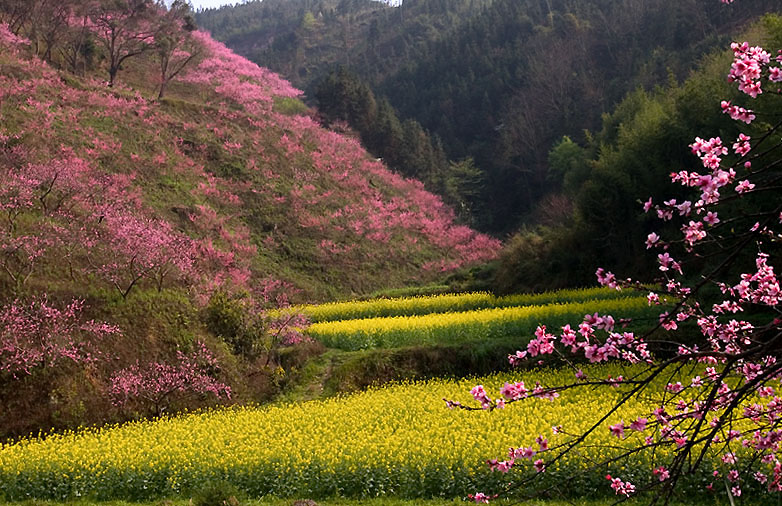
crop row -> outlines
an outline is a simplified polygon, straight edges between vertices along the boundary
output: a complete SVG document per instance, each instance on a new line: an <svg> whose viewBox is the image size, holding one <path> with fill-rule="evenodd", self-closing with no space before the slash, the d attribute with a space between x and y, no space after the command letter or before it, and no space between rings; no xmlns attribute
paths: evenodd
<svg viewBox="0 0 782 506"><path fill-rule="evenodd" d="M521 294L499 297L486 292L421 296L342 302L333 302L324 304L296 306L290 309L303 313L313 322L322 322L368 318L402 316L413 316L449 312L469 311L473 310L573 302L624 298L634 294L603 288L589 288L554 291L537 294Z"/></svg>
<svg viewBox="0 0 782 506"><path fill-rule="evenodd" d="M347 350L396 347L429 344L451 344L499 338L518 337L520 344L529 340L537 325L544 324L550 329L556 329L568 323L575 326L581 322L585 314L598 312L624 318L650 318L660 312L651 310L645 297L628 298L516 307L499 308L471 311L429 314L420 316L403 316L315 323L306 330L307 334L329 347Z"/></svg>
<svg viewBox="0 0 782 506"><path fill-rule="evenodd" d="M470 412L446 409L442 397L469 403L469 388L479 381L492 393L504 382L523 379L551 384L568 380L572 371L529 371L522 375L497 375L477 380L439 380L398 384L345 397L296 404L202 412L179 417L25 440L0 447L0 499L17 500L36 498L64 499L77 497L147 499L187 493L215 480L227 480L249 496L275 495L319 498L328 496L369 497L388 495L402 497L457 497L490 487L504 477L488 471L485 459L505 457L509 445L531 445L538 434L546 434L552 445L565 435L552 435L551 427L559 423L570 433L583 430L621 394L621 389L579 390L555 402L532 398L503 410ZM580 454L571 454L551 465L543 478L555 481L567 476L569 492L594 495L594 488L610 492L600 471L594 479L579 474L590 461L603 459L612 451L605 445L618 445L607 428L596 431ZM648 456L641 452L627 467L615 469L625 478L648 476ZM608 421L630 420L649 408L633 400ZM628 373L613 365L585 369L588 374Z"/></svg>

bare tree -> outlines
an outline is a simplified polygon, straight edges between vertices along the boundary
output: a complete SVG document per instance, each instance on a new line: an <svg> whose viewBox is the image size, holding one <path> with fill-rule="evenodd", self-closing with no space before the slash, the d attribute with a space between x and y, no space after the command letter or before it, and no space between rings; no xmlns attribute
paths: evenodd
<svg viewBox="0 0 782 506"><path fill-rule="evenodd" d="M127 59L140 55L153 47L158 26L156 22L157 6L152 0L99 0L92 8L89 13L89 18L97 35L99 40L105 49L109 63L109 78L108 85L113 86L117 75L122 65Z"/></svg>
<svg viewBox="0 0 782 506"><path fill-rule="evenodd" d="M71 20L63 36L63 41L59 48L60 53L70 71L75 74L79 73L81 63L83 71L90 66L95 50L94 40L90 30L89 5L76 4L71 14Z"/></svg>
<svg viewBox="0 0 782 506"><path fill-rule="evenodd" d="M75 4L74 0L38 0L30 20L30 32L29 37L34 46L35 51L47 61L51 62L53 50L68 32L69 24Z"/></svg>
<svg viewBox="0 0 782 506"><path fill-rule="evenodd" d="M201 55L202 51L201 47L191 36L192 31L196 29L190 5L186 0L174 0L162 20L161 27L155 39L155 48L160 66L160 86L158 99L162 99L170 82L179 75L188 64Z"/></svg>
<svg viewBox="0 0 782 506"><path fill-rule="evenodd" d="M18 35L31 17L38 3L38 0L0 0L0 23L5 23L11 32Z"/></svg>

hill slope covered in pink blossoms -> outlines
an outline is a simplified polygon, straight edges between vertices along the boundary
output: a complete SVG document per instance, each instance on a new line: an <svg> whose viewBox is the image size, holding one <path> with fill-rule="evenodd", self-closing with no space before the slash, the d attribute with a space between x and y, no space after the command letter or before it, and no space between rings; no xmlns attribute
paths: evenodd
<svg viewBox="0 0 782 506"><path fill-rule="evenodd" d="M136 253L154 254L148 241L177 241L176 261L169 277L191 285L198 280L201 295L221 286L248 288L259 279L271 277L289 283L311 298L364 292L389 285L427 281L446 271L494 258L499 243L454 222L454 214L418 182L400 177L369 156L354 139L323 129L309 115L289 112L301 110L298 91L274 74L239 57L203 33L196 34L205 55L170 85L166 100L155 101L151 63L139 58L127 66L114 89L106 87L99 72L81 79L57 70L28 55L24 42L5 35L0 69L2 192L19 200L2 205L9 216L17 213L30 219L16 218L12 232L4 237L4 243L27 241L37 244L35 258L16 266L29 276L24 285L34 285L54 273L38 266L63 258L63 247L89 285L114 284L106 268L78 260L94 256L92 250L113 244L120 264ZM94 242L76 239L83 233L100 235ZM87 230L97 216L102 216L100 230ZM45 209L44 200L57 201L57 209ZM50 183L50 194L43 200L38 193ZM143 227L144 233L132 233L132 227ZM152 239L146 234L171 236Z"/></svg>
<svg viewBox="0 0 782 506"><path fill-rule="evenodd" d="M107 86L107 57L100 52L75 73L53 52L46 62L37 56L41 48L0 23L0 359L0 377L6 386L0 389L0 434L110 420L123 408L107 392L118 387L116 371L126 371L122 389L138 371L164 370L172 382L198 359L210 376L231 387L232 400L259 399L283 379L266 374L282 362L271 352L281 332L256 321L257 309L279 303L346 297L389 287L429 283L453 270L494 259L500 243L454 222L454 213L416 181L402 178L368 155L354 139L321 128L297 96L301 93L276 75L237 56L202 32L192 32L188 49L169 52L172 63L191 61L167 83L165 98L158 99L161 72L155 49L122 62L113 87ZM183 408L206 395L195 391L195 397L181 396ZM79 30L96 28L85 23Z"/></svg>

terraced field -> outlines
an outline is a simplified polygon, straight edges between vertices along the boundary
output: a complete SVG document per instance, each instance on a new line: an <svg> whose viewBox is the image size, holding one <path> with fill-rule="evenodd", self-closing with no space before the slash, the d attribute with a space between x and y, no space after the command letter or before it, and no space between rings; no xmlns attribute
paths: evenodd
<svg viewBox="0 0 782 506"><path fill-rule="evenodd" d="M186 497L207 483L228 481L248 497L334 497L461 498L472 492L498 486L504 475L490 472L485 462L489 458L504 459L509 445L531 445L537 435L545 435L554 444L559 436L552 433L553 424L561 424L570 432L582 431L595 421L601 407L614 402L622 389L583 390L561 402L531 399L503 410L471 412L447 409L443 398L470 403L470 388L479 382L495 395L505 382L524 381L555 385L573 377L572 370L529 370L523 373L506 373L477 378L397 382L350 395L311 401L210 411L171 418L30 439L0 446L0 497L10 500L37 498L60 500L75 498L149 500L164 497ZM384 300L306 308L306 312L320 321L307 331L329 347L350 350L365 348L476 342L517 336L521 348L539 323L555 328L566 323L578 324L585 315L595 313L652 318L645 299L603 290L586 290L501 298L485 294L448 295L423 298ZM554 461L539 482L541 487L567 476L569 496L605 489L599 473L581 474L592 463L620 450L606 425L648 411L649 406L634 401L593 434L586 453L576 454ZM629 467L622 467L623 476L639 475L648 469L647 457L642 452ZM633 374L616 364L584 369L590 374Z"/></svg>
<svg viewBox="0 0 782 506"><path fill-rule="evenodd" d="M568 323L580 322L585 314L596 312L603 314L620 314L634 318L650 317L646 297L625 297L534 305L511 306L455 312L451 311L426 313L422 315L381 317L332 321L313 324L307 331L309 335L319 340L329 347L347 350L355 350L373 348L391 348L404 346L428 344L452 344L517 336L520 345L526 343L538 325L545 324L552 328L557 328Z"/></svg>
<svg viewBox="0 0 782 506"><path fill-rule="evenodd" d="M501 297L485 292L480 292L426 296L384 298L362 301L335 302L316 305L294 306L289 310L302 313L315 323L368 318L403 316L417 316L435 313L444 313L476 310L565 303L619 299L630 297L636 294L625 291L618 291L606 288L591 288L554 291L535 294L518 294Z"/></svg>

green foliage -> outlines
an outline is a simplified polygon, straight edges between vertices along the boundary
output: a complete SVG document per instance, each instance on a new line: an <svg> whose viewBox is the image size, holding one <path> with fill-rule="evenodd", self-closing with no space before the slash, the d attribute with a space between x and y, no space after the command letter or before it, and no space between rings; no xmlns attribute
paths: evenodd
<svg viewBox="0 0 782 506"><path fill-rule="evenodd" d="M96 290L88 299L93 313L98 318L113 322L119 326L130 340L144 341L150 338L154 339L156 347L183 346L187 348L192 344L199 329L198 311L191 297L185 291L173 289L164 289L160 291L154 288L136 290L128 299L123 299L113 290Z"/></svg>
<svg viewBox="0 0 782 506"><path fill-rule="evenodd" d="M543 227L532 230L525 229L515 234L507 241L501 253L493 280L496 292L501 294L530 291L538 291L569 286L585 285L594 282L593 273L596 268L595 259L579 254L583 245L583 239L575 227L558 226L549 228Z"/></svg>
<svg viewBox="0 0 782 506"><path fill-rule="evenodd" d="M498 292L520 291L589 281L591 275L598 266L632 277L647 277L644 273L655 272L654 255L649 255L643 244L651 230L648 217L643 214L641 203L652 197L658 204L663 197L670 198L670 172L682 170L695 170L700 164L687 147L696 137L708 132L726 139L735 139L738 135L737 125L726 115L719 113L719 99L743 103L740 94L725 80L725 70L730 64L730 52L722 51L703 59L697 71L680 85L674 81L652 91L637 89L628 94L611 112L602 116L602 128L582 146L567 138L562 138L549 153L549 174L563 174L565 192L573 196L574 210L572 219L555 227L526 229L518 233L508 241L500 259L496 279ZM780 17L769 15L746 34L752 44L782 38ZM781 111L779 102L765 101L764 108L769 111ZM695 275L699 265L693 265L690 271ZM750 128L762 128L760 122Z"/></svg>
<svg viewBox="0 0 782 506"><path fill-rule="evenodd" d="M587 150L575 143L569 136L565 136L549 151L548 166L548 177L552 182L560 184L568 194L574 194L581 186L589 173L588 158Z"/></svg>
<svg viewBox="0 0 782 506"><path fill-rule="evenodd" d="M240 502L236 499L239 493L235 485L225 481L217 481L205 484L203 488L196 492L193 502L193 506L239 506Z"/></svg>
<svg viewBox="0 0 782 506"><path fill-rule="evenodd" d="M484 190L483 186L485 176L482 170L478 168L471 157L457 162L451 161L443 172L440 192L446 202L450 204L463 219L468 219L476 202Z"/></svg>
<svg viewBox="0 0 782 506"><path fill-rule="evenodd" d="M483 174L470 157L458 162L448 161L442 144L438 138L431 136L417 121L410 119L401 122L390 103L385 99L378 99L367 83L343 66L320 82L315 93L319 110L329 124L344 122L359 133L362 141L373 154L381 158L387 165L408 177L413 177L423 181L428 188L442 196L464 221L470 221L471 211L482 190Z"/></svg>
<svg viewBox="0 0 782 506"><path fill-rule="evenodd" d="M377 106L375 97L368 85L342 67L338 71L330 73L318 86L315 96L321 113L327 118L329 122L342 121L348 122L351 126L361 132L368 131L375 119L377 112Z"/></svg>
<svg viewBox="0 0 782 506"><path fill-rule="evenodd" d="M314 28L316 24L316 20L314 16L311 12L307 11L302 18L301 25L302 30L310 30Z"/></svg>
<svg viewBox="0 0 782 506"><path fill-rule="evenodd" d="M298 99L289 97L275 97L274 104L274 111L281 114L290 116L305 115L309 110L308 106L305 103Z"/></svg>
<svg viewBox="0 0 782 506"><path fill-rule="evenodd" d="M234 354L250 359L256 357L259 351L259 346L266 331L261 323L260 319L251 313L252 309L248 307L246 298L240 295L231 295L224 292L218 292L213 295L204 311L204 318L207 328L211 333L225 341L231 348Z"/></svg>

